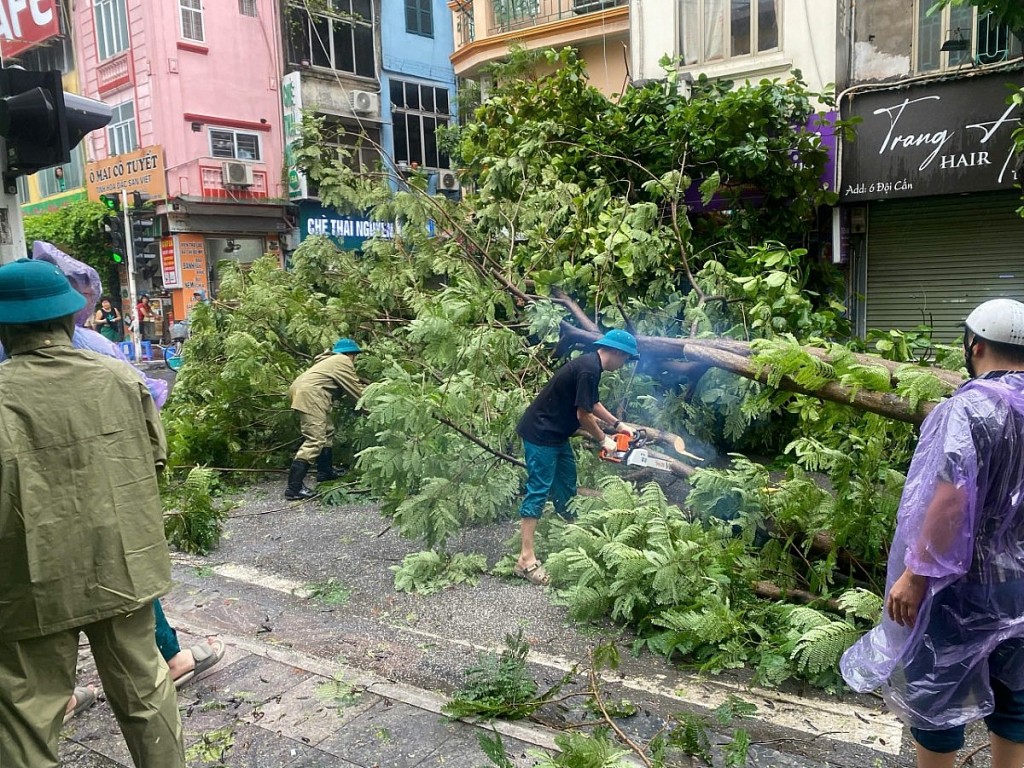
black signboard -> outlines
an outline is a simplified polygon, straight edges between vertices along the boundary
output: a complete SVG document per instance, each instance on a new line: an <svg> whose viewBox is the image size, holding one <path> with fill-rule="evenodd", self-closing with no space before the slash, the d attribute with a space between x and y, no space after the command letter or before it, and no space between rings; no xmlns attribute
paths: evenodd
<svg viewBox="0 0 1024 768"><path fill-rule="evenodd" d="M843 118L857 116L863 120L855 127L856 141L844 144L840 196L843 202L1009 189L1024 179L1018 179L1011 135L1024 114L1020 107L1006 103L1013 92L1024 84L1024 73L1019 70L854 95L842 108Z"/></svg>

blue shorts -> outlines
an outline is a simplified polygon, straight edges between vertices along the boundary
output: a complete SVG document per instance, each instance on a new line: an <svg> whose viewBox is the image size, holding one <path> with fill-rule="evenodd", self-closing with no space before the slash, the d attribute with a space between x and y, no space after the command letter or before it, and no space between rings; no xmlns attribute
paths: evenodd
<svg viewBox="0 0 1024 768"><path fill-rule="evenodd" d="M984 718L989 731L1009 741L1016 743L1024 743L1024 691L1012 691L996 679L991 679L991 686L994 694L995 708L992 714ZM938 753L952 753L962 748L965 740L965 726L961 726L940 730L926 730L911 728L912 737L925 749Z"/></svg>
<svg viewBox="0 0 1024 768"><path fill-rule="evenodd" d="M556 512L562 517L569 518L568 503L577 493L577 472L574 452L568 441L558 446L548 446L538 445L524 440L524 453L527 472L526 494L520 508L520 516L524 518L540 518L546 503L549 498L553 501Z"/></svg>

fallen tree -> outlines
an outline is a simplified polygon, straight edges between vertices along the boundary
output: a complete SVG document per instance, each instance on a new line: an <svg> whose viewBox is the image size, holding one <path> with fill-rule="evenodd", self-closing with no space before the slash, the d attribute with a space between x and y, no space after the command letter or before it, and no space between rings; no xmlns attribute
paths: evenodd
<svg viewBox="0 0 1024 768"><path fill-rule="evenodd" d="M793 651L813 629L846 639L864 625L849 617L822 613L865 583L877 588L918 421L957 382L957 375L909 358L882 359L850 336L844 308L832 297L836 276L802 247L802 236L829 195L817 185L826 154L807 125L813 108L799 81L734 88L702 81L687 101L669 83L630 90L614 104L587 87L581 64L566 52L551 55L552 73L536 79L502 71L496 92L450 140L449 149L477 187L460 202L426 193L415 176L396 194L384 180L352 176L345 149L330 149L313 121L297 154L328 205L399 223L394 240L370 240L360 253L340 251L325 238L306 239L286 272L271 258L244 272L226 267L217 302L197 315L183 368L166 415L174 458L178 463L282 467L299 434L285 395L292 378L338 336L354 336L366 351L356 359L367 386L360 415L338 409L339 446L400 532L440 552L466 528L513 516L523 478L517 419L563 358L611 327L629 327L641 340L641 365L603 376L602 403L671 447L675 435L707 462L698 469L665 449L689 491L684 502L669 505L653 483L637 490L589 448L577 451L581 484L602 492L579 500L577 524L540 536L556 582L579 617L609 616L634 628L641 643L711 668L749 663L770 683L796 673L827 685L832 669ZM765 627L764 637L752 638L752 625ZM793 606L811 595L817 607ZM758 200L742 194L757 184Z"/></svg>

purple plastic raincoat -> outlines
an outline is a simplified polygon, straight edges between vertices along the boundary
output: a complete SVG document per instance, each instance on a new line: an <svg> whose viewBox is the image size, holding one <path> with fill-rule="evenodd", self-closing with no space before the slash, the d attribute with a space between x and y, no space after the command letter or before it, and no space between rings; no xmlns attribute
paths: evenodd
<svg viewBox="0 0 1024 768"><path fill-rule="evenodd" d="M1010 373L994 378L969 381L925 419L900 504L896 531L888 563L886 595L906 568L930 581L914 627L902 627L884 615L881 623L845 653L841 665L843 677L852 688L863 693L881 687L887 704L908 726L937 731L977 720L993 712L992 677L1015 691L1024 690L1024 373ZM939 489L949 499L953 486L954 514L926 514Z"/></svg>
<svg viewBox="0 0 1024 768"><path fill-rule="evenodd" d="M51 244L41 241L33 241L32 258L54 264L64 273L73 287L86 298L86 306L75 315L75 326L72 339L73 348L84 349L121 360L130 365L130 361L117 344L110 341L98 333L82 326L94 312L94 308L99 301L102 288L101 281L95 269L63 252ZM157 407L161 408L168 398L168 385L165 381L146 376L141 370L135 368L136 373L142 378L150 392ZM0 363L9 357L0 345Z"/></svg>

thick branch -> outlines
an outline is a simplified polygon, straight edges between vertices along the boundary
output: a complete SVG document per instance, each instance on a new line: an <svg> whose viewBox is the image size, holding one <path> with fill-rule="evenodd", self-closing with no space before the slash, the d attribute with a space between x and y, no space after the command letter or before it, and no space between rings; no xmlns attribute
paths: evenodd
<svg viewBox="0 0 1024 768"><path fill-rule="evenodd" d="M855 390L835 382L829 382L817 389L802 387L789 377L783 377L778 386L782 390L804 394L839 403L908 423L919 424L936 404L928 402L919 403L917 408L911 408L910 401L891 393L882 393L863 389ZM700 339L675 339L644 336L637 339L641 354L669 358L685 356L689 362L720 368L750 379L765 383L770 379L770 372L767 368L758 366L745 356L721 348L720 343L713 346ZM596 334L562 324L562 331L579 344L591 343L598 338ZM661 366L664 371L684 375L691 369L682 367L677 360L666 360Z"/></svg>
<svg viewBox="0 0 1024 768"><path fill-rule="evenodd" d="M479 438L465 430L446 418L434 415L434 418L443 424L445 424L476 445L494 456L521 468L526 468L525 463L509 455L492 448Z"/></svg>
<svg viewBox="0 0 1024 768"><path fill-rule="evenodd" d="M558 288L554 288L551 292L551 299L565 307L579 325L587 331L595 334L600 335L600 328L573 299Z"/></svg>
<svg viewBox="0 0 1024 768"><path fill-rule="evenodd" d="M767 581L760 581L753 584L754 591L757 596L764 599L792 602L804 604L822 603L832 610L838 613L842 612L837 599L826 599L804 590L784 588Z"/></svg>

